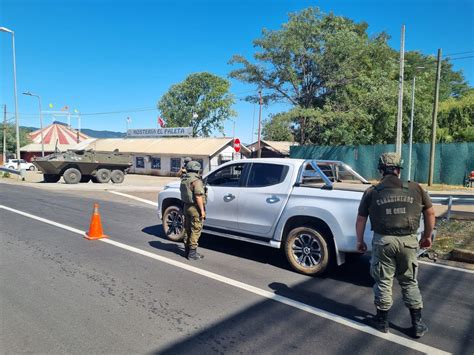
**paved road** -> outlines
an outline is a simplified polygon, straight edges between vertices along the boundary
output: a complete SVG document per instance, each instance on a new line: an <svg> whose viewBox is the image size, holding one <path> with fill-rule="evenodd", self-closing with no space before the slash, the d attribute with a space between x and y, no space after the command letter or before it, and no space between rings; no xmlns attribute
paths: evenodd
<svg viewBox="0 0 474 355"><path fill-rule="evenodd" d="M346 353L381 353L390 354L444 351L459 354L474 354L474 274L423 264L420 268L420 282L425 301L425 317L431 332L416 342L408 336L409 316L400 299L398 285L394 289L396 299L391 316L391 334L385 338L369 333L361 320L373 311L371 287L372 282L368 274L368 260L364 257L346 264L327 277L311 278L292 272L278 250L204 235L201 249L207 258L198 263L191 263L182 258L182 246L164 239L153 207L117 196L107 199L107 192L97 192L104 229L113 242L87 241L73 229L68 230L18 214L14 209L83 231L87 230L94 199L79 195L65 194L0 183L0 205L14 210L0 208L1 326L0 346L4 352L93 353L297 353L327 354Z"/></svg>

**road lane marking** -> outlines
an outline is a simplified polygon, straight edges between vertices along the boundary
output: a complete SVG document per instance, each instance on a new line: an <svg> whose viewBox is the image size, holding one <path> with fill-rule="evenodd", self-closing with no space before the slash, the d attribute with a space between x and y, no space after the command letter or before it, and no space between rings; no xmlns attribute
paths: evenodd
<svg viewBox="0 0 474 355"><path fill-rule="evenodd" d="M157 207L158 205L158 203L144 199L131 195L115 191L109 190L107 191L110 192L110 193L122 196L135 200Z"/></svg>
<svg viewBox="0 0 474 355"><path fill-rule="evenodd" d="M474 270L466 269L464 269L457 267L441 264L437 264L432 262L428 262L419 260L418 262L425 265L433 266L453 270L474 274Z"/></svg>
<svg viewBox="0 0 474 355"><path fill-rule="evenodd" d="M100 241L120 248L179 268L220 282L249 292L274 301L282 303L289 306L332 321L351 328L392 342L427 354L451 354L440 349L424 344L390 333L382 333L369 326L306 304L268 291L224 276L198 268L194 266L168 258L119 242L109 239L98 239ZM84 236L85 232L78 229L21 211L1 205L0 208L42 222L67 230L80 235Z"/></svg>

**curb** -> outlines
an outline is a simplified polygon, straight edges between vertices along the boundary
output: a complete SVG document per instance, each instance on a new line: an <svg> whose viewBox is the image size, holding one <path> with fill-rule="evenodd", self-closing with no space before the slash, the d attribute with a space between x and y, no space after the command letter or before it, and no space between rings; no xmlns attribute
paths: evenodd
<svg viewBox="0 0 474 355"><path fill-rule="evenodd" d="M474 252L469 250L463 249L453 249L451 253L451 259L457 261L474 264Z"/></svg>

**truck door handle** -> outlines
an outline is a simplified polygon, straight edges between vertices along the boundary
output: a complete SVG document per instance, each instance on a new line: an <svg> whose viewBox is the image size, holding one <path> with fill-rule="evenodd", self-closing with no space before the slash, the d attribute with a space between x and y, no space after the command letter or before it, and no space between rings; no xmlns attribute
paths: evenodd
<svg viewBox="0 0 474 355"><path fill-rule="evenodd" d="M266 202L272 204L280 201L280 199L276 196L274 195L266 199Z"/></svg>
<svg viewBox="0 0 474 355"><path fill-rule="evenodd" d="M229 202L233 200L234 198L235 200L235 195L234 195L230 193L226 195L223 198L225 202Z"/></svg>

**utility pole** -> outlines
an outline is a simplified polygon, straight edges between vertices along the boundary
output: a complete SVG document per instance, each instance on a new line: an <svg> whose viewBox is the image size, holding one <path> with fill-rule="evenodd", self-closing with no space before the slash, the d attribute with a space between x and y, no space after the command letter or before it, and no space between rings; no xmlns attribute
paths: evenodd
<svg viewBox="0 0 474 355"><path fill-rule="evenodd" d="M400 62L399 85L398 107L397 122L396 145L396 153L401 155L402 141L402 132L403 110L403 92L404 70L404 56L405 34L405 25L402 25L401 35L400 58Z"/></svg>
<svg viewBox="0 0 474 355"><path fill-rule="evenodd" d="M6 141L7 123L7 114L6 103L4 106L4 115L3 134L3 164L7 163L6 162Z"/></svg>
<svg viewBox="0 0 474 355"><path fill-rule="evenodd" d="M435 153L436 137L437 119L438 109L439 89L441 72L441 62L442 50L438 48L437 63L437 69L435 87L434 108L433 106L432 122L431 141L430 154L429 173L428 182L428 186L431 186L433 184L434 166Z"/></svg>
<svg viewBox="0 0 474 355"><path fill-rule="evenodd" d="M411 181L411 175L412 155L413 135L413 130L414 112L415 92L416 79L416 75L413 76L412 91L411 114L410 121L409 144L409 148L408 169L408 181Z"/></svg>
<svg viewBox="0 0 474 355"><path fill-rule="evenodd" d="M258 137L257 150L258 148L257 157L260 158L261 158L261 123L262 105L263 104L262 97L262 93L260 88L258 92L259 94L259 113L258 132Z"/></svg>

